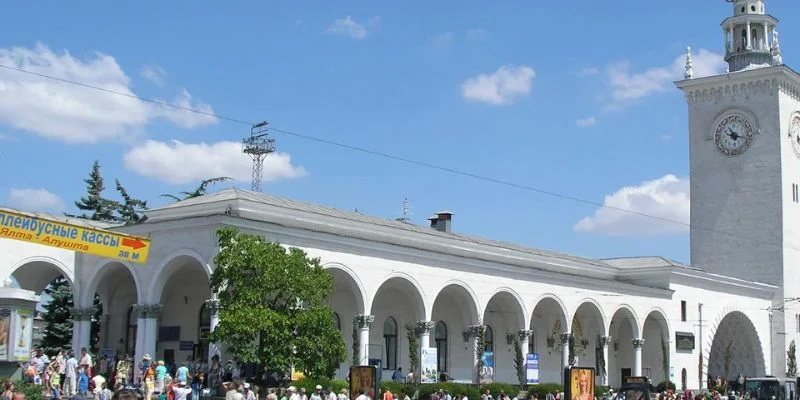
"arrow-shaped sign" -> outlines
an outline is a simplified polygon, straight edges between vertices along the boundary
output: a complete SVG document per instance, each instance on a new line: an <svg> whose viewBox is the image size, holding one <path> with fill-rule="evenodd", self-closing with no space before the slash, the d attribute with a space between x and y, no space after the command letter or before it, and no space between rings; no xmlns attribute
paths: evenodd
<svg viewBox="0 0 800 400"><path fill-rule="evenodd" d="M135 250L142 248L146 246L146 243L145 243L140 240L136 238L122 238L122 246L125 247L129 247Z"/></svg>

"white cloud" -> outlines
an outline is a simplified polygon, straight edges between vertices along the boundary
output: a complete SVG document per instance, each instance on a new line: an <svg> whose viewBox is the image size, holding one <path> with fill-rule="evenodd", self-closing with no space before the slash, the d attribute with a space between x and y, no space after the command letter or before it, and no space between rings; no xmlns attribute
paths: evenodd
<svg viewBox="0 0 800 400"><path fill-rule="evenodd" d="M683 79L685 60L685 54L681 54L668 66L650 68L640 72L631 72L631 62L621 62L611 65L607 70L612 99L618 104L612 108L618 108L620 103L636 100L655 93L664 92L673 88L673 81ZM694 73L695 78L703 77L718 74L724 72L727 65L722 55L703 49L692 54Z"/></svg>
<svg viewBox="0 0 800 400"><path fill-rule="evenodd" d="M149 65L143 67L141 72L141 76L151 82L157 85L163 85L166 79L167 74L165 70L161 67L157 65Z"/></svg>
<svg viewBox="0 0 800 400"><path fill-rule="evenodd" d="M576 122L576 126L579 127L588 127L593 126L597 124L597 120L596 117L592 116L592 117L582 119L578 119Z"/></svg>
<svg viewBox="0 0 800 400"><path fill-rule="evenodd" d="M455 34L452 32L448 32L435 36L429 40L434 45L439 46L446 45L452 43L455 39Z"/></svg>
<svg viewBox="0 0 800 400"><path fill-rule="evenodd" d="M466 99L496 105L504 105L511 104L524 97L530 94L535 74L534 69L528 66L519 66L507 65L501 67L493 73L489 74L481 74L466 80L462 85L462 96Z"/></svg>
<svg viewBox="0 0 800 400"><path fill-rule="evenodd" d="M327 29L327 33L348 36L356 40L364 39L368 33L367 27L363 24L356 22L351 16L347 16L344 18L335 20ZM366 25L375 28L380 24L380 17L376 16L369 19Z"/></svg>
<svg viewBox="0 0 800 400"><path fill-rule="evenodd" d="M43 188L21 188L23 189L10 188L8 196L8 202L14 208L31 211L38 211L56 213L63 212L66 208L64 201L58 195L54 194Z"/></svg>
<svg viewBox="0 0 800 400"><path fill-rule="evenodd" d="M181 121L181 126L200 126L217 121L204 116L181 110L172 109L166 110L161 106L137 99L131 87L130 79L113 56L98 53L84 59L72 56L69 52L55 53L40 42L32 48L17 47L0 49L0 63L56 78L80 83L124 94L120 95L12 70L0 69L0 122L48 138L70 143L93 143L116 139L129 139L142 133L146 125L156 118L163 118L172 121ZM209 105L199 104L191 108L211 109Z"/></svg>
<svg viewBox="0 0 800 400"><path fill-rule="evenodd" d="M126 168L138 174L173 184L184 184L214 177L227 176L239 181L247 181L251 179L252 160L242 152L241 142L226 141L208 144L204 143L189 144L178 141L163 142L149 140L129 150L123 157ZM276 152L267 156L264 161L263 180L267 182L283 179L299 178L308 174L302 166L293 166L290 154Z"/></svg>
<svg viewBox="0 0 800 400"><path fill-rule="evenodd" d="M688 232L689 215L690 205L689 178L679 178L671 173L660 178L645 182L638 186L623 187L614 193L605 197L604 207L597 209L594 215L583 218L574 227L574 231L599 233L617 236L641 235L680 234ZM619 211L620 209L630 212Z"/></svg>
<svg viewBox="0 0 800 400"><path fill-rule="evenodd" d="M162 101L185 109L192 109L198 112L179 112L180 110L161 104L156 104L154 114L170 121L180 127L187 129L191 129L213 124L217 121L217 117L213 115L214 111L210 105L204 104L192 105L192 95L184 88L173 101Z"/></svg>

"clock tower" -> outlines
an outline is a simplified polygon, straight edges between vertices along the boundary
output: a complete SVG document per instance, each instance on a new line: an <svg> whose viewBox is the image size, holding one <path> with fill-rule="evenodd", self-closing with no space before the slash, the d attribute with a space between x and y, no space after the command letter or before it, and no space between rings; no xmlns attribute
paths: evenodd
<svg viewBox="0 0 800 400"><path fill-rule="evenodd" d="M800 154L800 74L783 64L780 48L777 19L766 13L765 0L726 0L732 7L733 15L721 22L728 72L714 76L695 78L690 49L686 56L685 79L675 83L685 94L689 110L691 217L690 240L691 266L713 273L778 286L773 301L771 338L760 338L765 347L772 349L771 375L785 376L787 347L791 340L800 340L800 308L787 306L791 298L800 298Z"/></svg>

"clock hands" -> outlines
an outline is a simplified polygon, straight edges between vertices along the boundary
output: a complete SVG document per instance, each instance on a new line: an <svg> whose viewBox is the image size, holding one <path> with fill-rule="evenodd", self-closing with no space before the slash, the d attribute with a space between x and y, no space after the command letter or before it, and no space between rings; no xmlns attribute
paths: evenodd
<svg viewBox="0 0 800 400"><path fill-rule="evenodd" d="M728 131L731 132L726 135L728 136L735 141L742 137L731 129L733 128L728 127Z"/></svg>

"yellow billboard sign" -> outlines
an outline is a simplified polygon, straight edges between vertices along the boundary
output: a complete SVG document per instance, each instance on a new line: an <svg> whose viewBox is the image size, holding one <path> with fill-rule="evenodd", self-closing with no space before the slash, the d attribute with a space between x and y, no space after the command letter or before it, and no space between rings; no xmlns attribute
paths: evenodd
<svg viewBox="0 0 800 400"><path fill-rule="evenodd" d="M143 264L147 262L151 243L149 239L126 235L104 230L90 228L63 222L22 214L0 208L0 237L81 252L98 256L124 260Z"/></svg>

